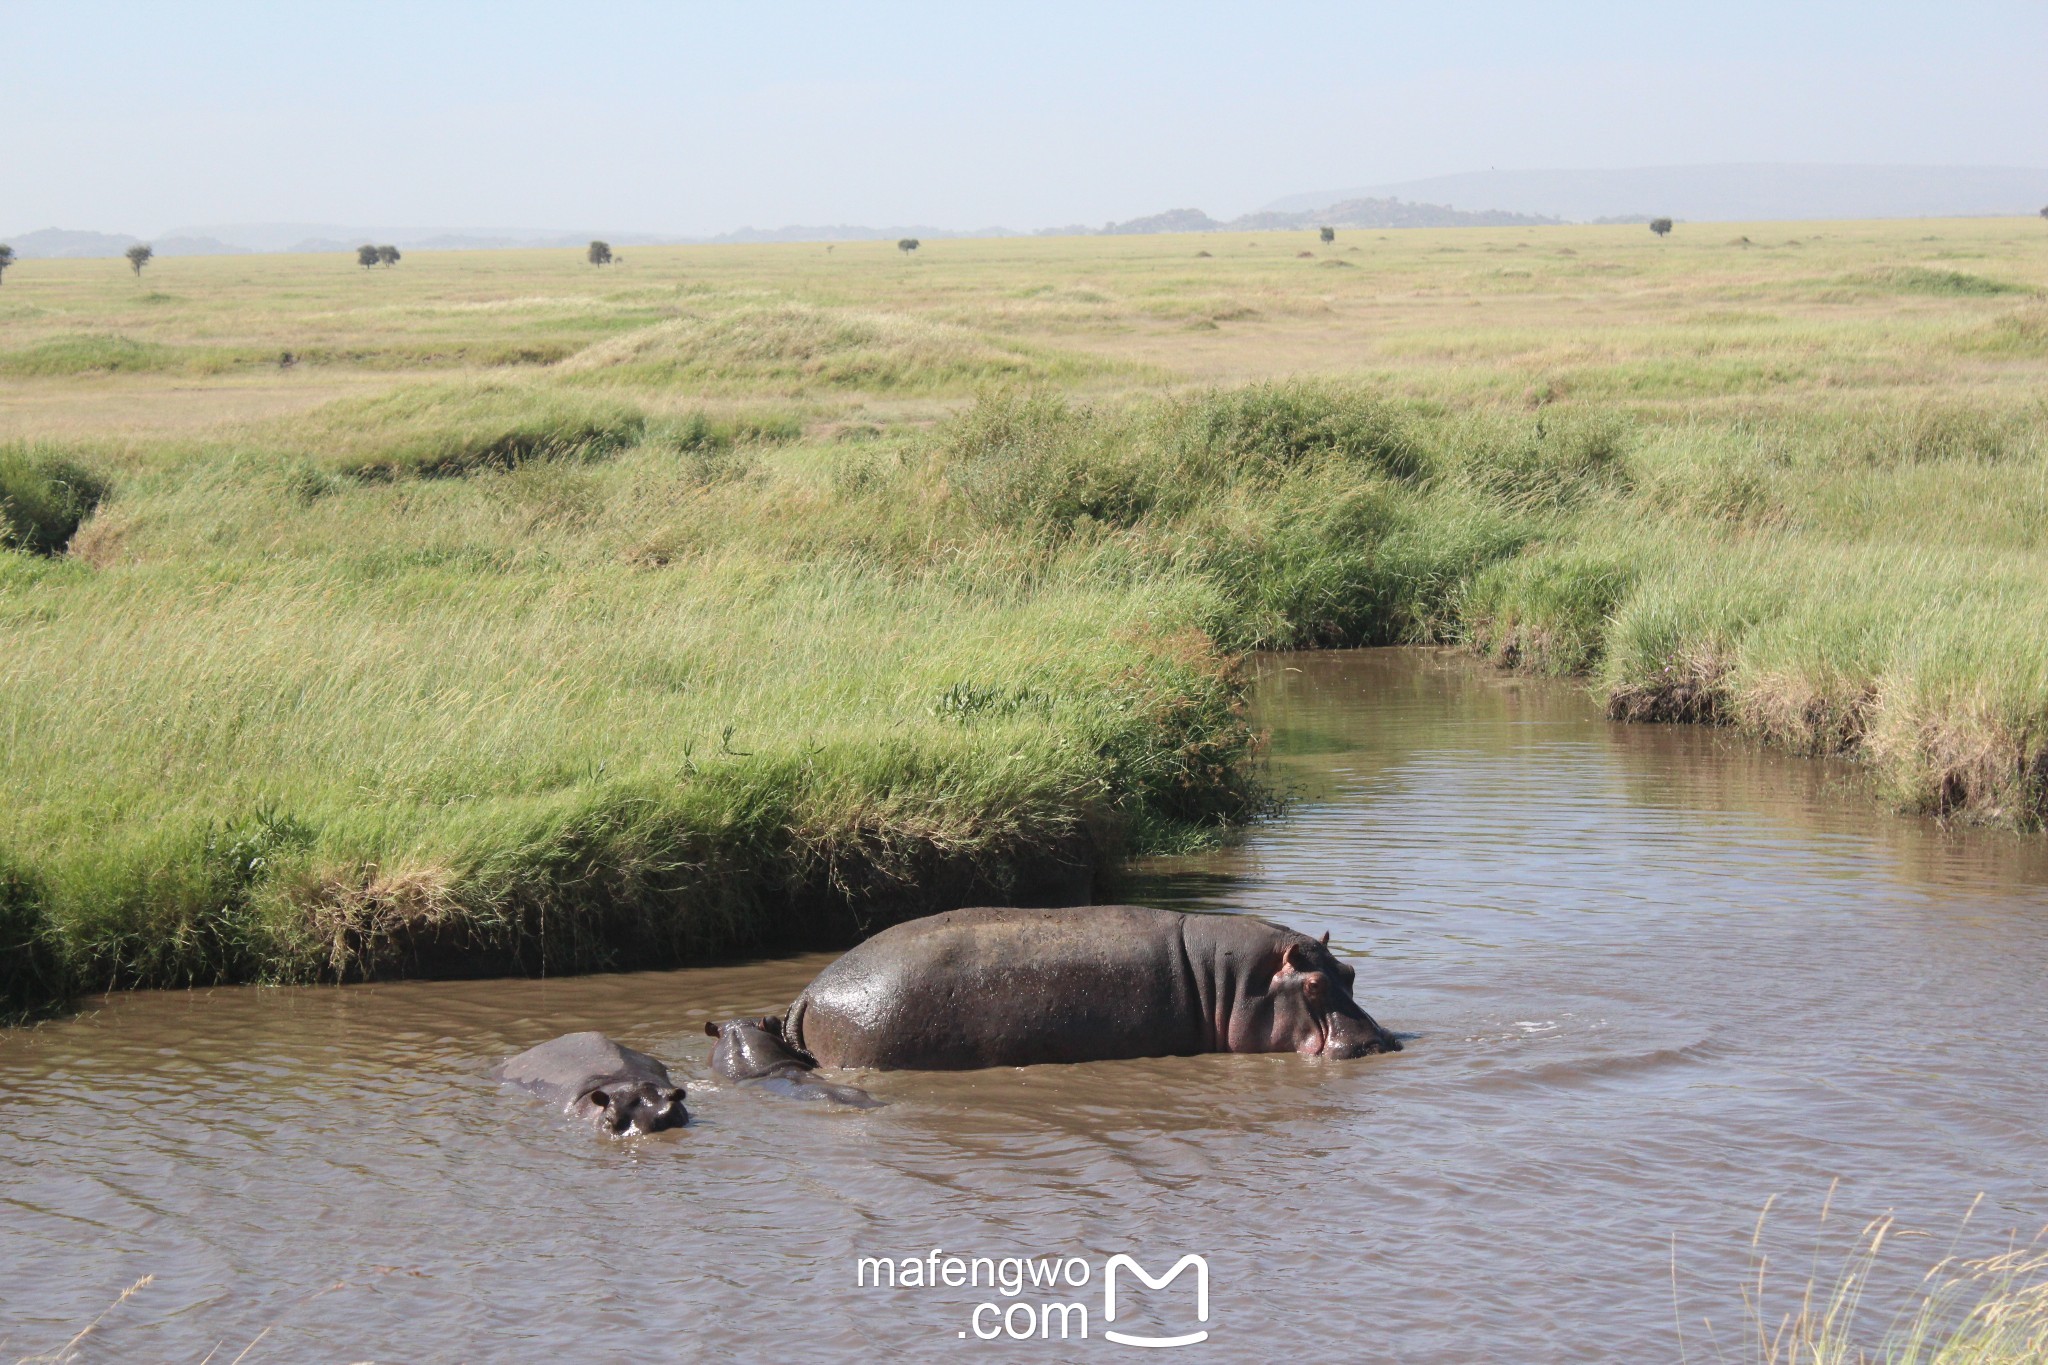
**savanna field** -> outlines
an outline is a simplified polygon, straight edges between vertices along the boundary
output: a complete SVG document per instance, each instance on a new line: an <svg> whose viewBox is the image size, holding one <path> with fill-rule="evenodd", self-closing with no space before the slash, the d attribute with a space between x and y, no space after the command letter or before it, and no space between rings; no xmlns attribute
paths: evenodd
<svg viewBox="0 0 2048 1365"><path fill-rule="evenodd" d="M2048 789L2048 227L2028 219L1683 225L1666 241L1636 226L1048 239L628 249L602 269L573 252L420 253L368 271L341 255L18 263L0 287L0 1013L19 1018L104 986L659 965L849 933L922 908L1068 888L1120 856L1192 845L1269 807L1236 659L1255 648L1417 642L1457 643L1511 667L1581 675L1619 721L1707 721L1782 747L1861 759L1876 821L1892 810L2040 830Z"/></svg>

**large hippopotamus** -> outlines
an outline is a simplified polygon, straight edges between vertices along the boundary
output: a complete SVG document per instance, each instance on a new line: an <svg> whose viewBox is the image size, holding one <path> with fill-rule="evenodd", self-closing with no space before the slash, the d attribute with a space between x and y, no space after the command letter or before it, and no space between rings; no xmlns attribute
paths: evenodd
<svg viewBox="0 0 2048 1365"><path fill-rule="evenodd" d="M562 1104L566 1112L594 1122L612 1134L651 1133L688 1123L684 1089L674 1085L663 1062L617 1043L595 1031L566 1034L525 1051L502 1064L494 1073L498 1078L539 1094L542 1098Z"/></svg>
<svg viewBox="0 0 2048 1365"><path fill-rule="evenodd" d="M1352 998L1353 969L1335 959L1322 941L1259 918L1230 914L1185 913L1137 906L1093 906L1055 909L981 908L959 910L896 925L850 951L822 971L779 1018L732 1020L706 1027L720 1039L713 1067L736 1080L794 1074L812 1067L953 1070L1215 1052L1282 1052L1346 1059L1401 1048Z"/></svg>

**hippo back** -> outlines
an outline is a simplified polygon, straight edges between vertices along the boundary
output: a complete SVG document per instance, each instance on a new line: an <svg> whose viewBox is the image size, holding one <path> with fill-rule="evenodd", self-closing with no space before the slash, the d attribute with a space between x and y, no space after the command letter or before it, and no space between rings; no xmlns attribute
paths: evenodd
<svg viewBox="0 0 2048 1365"><path fill-rule="evenodd" d="M784 1026L787 1038L826 1067L944 1070L1201 1053L1214 1047L1195 970L1187 959L1183 914L1146 907L1099 906L1041 910L1001 908L959 910L894 926L844 955L820 974L791 1007Z"/></svg>
<svg viewBox="0 0 2048 1365"><path fill-rule="evenodd" d="M667 1068L658 1059L619 1044L597 1031L566 1034L515 1056L496 1069L496 1077L555 1100L570 1100L599 1084L620 1079L671 1084Z"/></svg>

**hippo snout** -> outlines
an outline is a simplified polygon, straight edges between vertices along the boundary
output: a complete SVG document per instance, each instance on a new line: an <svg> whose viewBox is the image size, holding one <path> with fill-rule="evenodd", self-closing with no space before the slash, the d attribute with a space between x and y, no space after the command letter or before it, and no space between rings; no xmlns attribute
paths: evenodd
<svg viewBox="0 0 2048 1365"><path fill-rule="evenodd" d="M1334 1014L1327 1020L1327 1033L1323 1055L1335 1059L1348 1059L1403 1050L1399 1039L1381 1027L1369 1016L1360 1011L1356 1017L1344 1014Z"/></svg>

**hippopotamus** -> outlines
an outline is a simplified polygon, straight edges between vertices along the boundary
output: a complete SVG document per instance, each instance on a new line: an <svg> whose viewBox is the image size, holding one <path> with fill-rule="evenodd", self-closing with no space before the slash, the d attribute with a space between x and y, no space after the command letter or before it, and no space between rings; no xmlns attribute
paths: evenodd
<svg viewBox="0 0 2048 1365"><path fill-rule="evenodd" d="M1400 1050L1400 1043L1353 1001L1354 970L1331 955L1327 943L1260 918L1121 905L1049 909L971 908L897 924L845 954L820 973L777 1020L747 1019L709 1026L721 1038L712 1063L724 1075L743 1077L773 1066L795 1075L812 1067L953 1070L1219 1052L1285 1052L1339 1059Z"/></svg>
<svg viewBox="0 0 2048 1365"><path fill-rule="evenodd" d="M506 1061L493 1073L500 1079L562 1103L565 1111L596 1123L612 1134L649 1133L683 1125L688 1121L684 1089L674 1085L664 1064L651 1056L620 1045L597 1031L571 1033L541 1044Z"/></svg>
<svg viewBox="0 0 2048 1365"><path fill-rule="evenodd" d="M810 1064L793 1055L783 1040L784 1019L776 1017L758 1017L706 1023L705 1032L718 1040L711 1059L715 1070L731 1079L758 1083L786 1095L803 1099L822 1099L858 1107L877 1107L882 1103L857 1087L828 1083L811 1074Z"/></svg>

